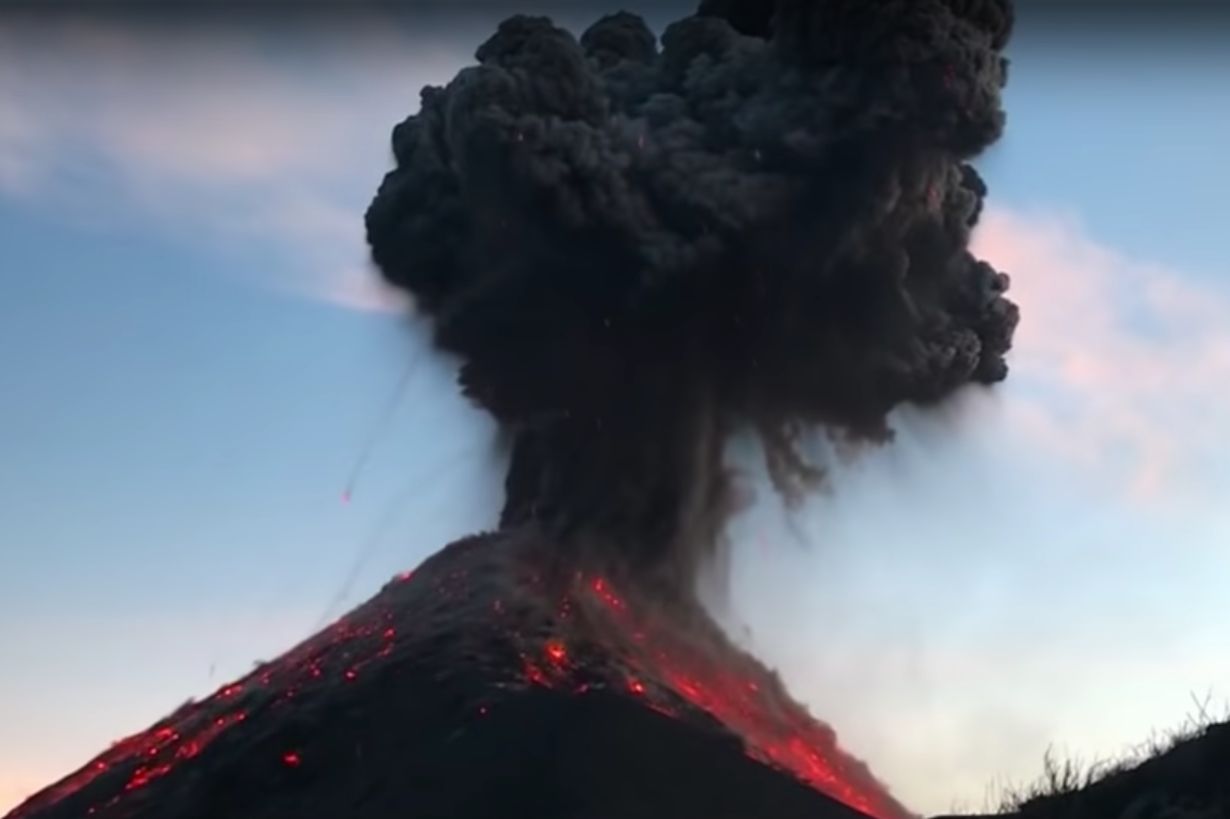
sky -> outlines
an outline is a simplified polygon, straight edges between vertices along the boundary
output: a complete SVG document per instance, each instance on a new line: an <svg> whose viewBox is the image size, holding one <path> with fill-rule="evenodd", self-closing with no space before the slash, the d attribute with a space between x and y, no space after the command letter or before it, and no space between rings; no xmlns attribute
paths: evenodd
<svg viewBox="0 0 1230 819"><path fill-rule="evenodd" d="M0 812L107 746L290 646L453 538L495 524L503 474L491 422L455 394L453 363L429 351L427 327L367 267L361 215L388 165L390 126L414 111L421 85L448 81L511 7L485 3L462 14L423 10L296 13L283 3L273 12L232 14L62 8L0 12L0 729ZM962 394L934 413L898 412L894 444L835 459L833 487L788 516L768 491L733 526L727 593L713 596L715 611L735 637L780 671L790 688L918 812L982 808L1001 786L1033 778L1048 748L1089 760L1117 755L1230 696L1230 519L1223 506L1230 480L1230 258L1223 243L1230 218L1230 89L1225 16L1182 11L1109 15L1090 5L1066 17L1024 2L1013 47L1007 136L978 163L992 190L976 250L1010 274L1023 315L1007 384ZM575 31L603 10L594 2L551 9L526 1L519 10L549 10ZM353 464L373 434L377 440L348 506L338 499ZM627 1L658 29L687 5ZM741 441L731 457L753 463Z"/></svg>

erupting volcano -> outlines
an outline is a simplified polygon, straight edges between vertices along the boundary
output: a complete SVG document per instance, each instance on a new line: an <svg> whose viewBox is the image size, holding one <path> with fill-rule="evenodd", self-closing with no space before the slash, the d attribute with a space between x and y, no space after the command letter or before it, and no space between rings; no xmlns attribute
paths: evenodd
<svg viewBox="0 0 1230 819"><path fill-rule="evenodd" d="M408 291L435 326L438 347L461 358L461 388L499 422L511 454L499 530L449 546L327 630L199 704L189 705L25 803L11 817L71 817L792 816L910 815L762 665L729 642L696 598L697 573L716 552L736 497L724 446L741 429L758 433L775 487L791 498L823 479L823 468L801 452L801 434L815 428L842 440L886 442L894 406L935 404L963 386L1001 381L1017 315L1003 275L967 251L986 188L967 161L999 137L1011 8L1005 0L705 0L697 14L673 23L659 40L634 14L605 16L578 38L541 17L507 19L449 85L424 89L420 109L393 130L394 163L366 215L372 257L388 281Z"/></svg>

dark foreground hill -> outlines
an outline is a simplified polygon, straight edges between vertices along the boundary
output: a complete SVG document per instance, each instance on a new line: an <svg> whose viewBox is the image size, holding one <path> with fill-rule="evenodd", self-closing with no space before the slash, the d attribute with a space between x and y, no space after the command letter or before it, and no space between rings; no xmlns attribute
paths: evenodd
<svg viewBox="0 0 1230 819"><path fill-rule="evenodd" d="M1048 773L1044 780L1018 799L1015 809L1002 815L1012 819L1225 819L1230 818L1230 721L1201 727L1144 760L1112 766L1100 775L1083 774L1073 765L1048 765Z"/></svg>
<svg viewBox="0 0 1230 819"><path fill-rule="evenodd" d="M146 731L128 738L17 808L8 819L374 819L386 817L525 817L529 819L646 819L653 817L857 819L866 815L895 819L908 815L859 763L837 749L833 733L791 700L771 673L734 648L700 611L658 611L632 604L611 578L594 574L543 577L540 538L506 533L455 543L318 635L199 703L190 702Z"/></svg>

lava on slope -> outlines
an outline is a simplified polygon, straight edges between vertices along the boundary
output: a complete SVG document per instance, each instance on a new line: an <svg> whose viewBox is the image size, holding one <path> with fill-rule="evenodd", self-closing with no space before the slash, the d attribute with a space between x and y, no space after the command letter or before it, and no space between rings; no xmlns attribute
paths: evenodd
<svg viewBox="0 0 1230 819"><path fill-rule="evenodd" d="M632 603L609 577L580 571L567 578L548 578L538 571L544 547L541 537L505 532L454 543L414 571L394 578L378 595L291 651L200 701L188 703L147 730L119 742L74 773L29 799L6 819L167 817L390 816L394 802L420 816L479 815L441 807L433 765L466 771L466 764L441 761L442 748L460 741L537 691L571 701L625 701L738 747L747 756L877 819L901 819L909 815L860 763L837 748L833 733L791 700L773 673L732 645L702 610L666 612ZM324 785L333 794L357 787L365 795L328 809L307 793ZM507 763L489 759L469 766L475 789Z"/></svg>

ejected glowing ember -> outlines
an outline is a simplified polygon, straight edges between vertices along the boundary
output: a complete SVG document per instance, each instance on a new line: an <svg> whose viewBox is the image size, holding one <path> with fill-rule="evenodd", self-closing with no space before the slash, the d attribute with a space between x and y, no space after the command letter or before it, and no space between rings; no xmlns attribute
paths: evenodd
<svg viewBox="0 0 1230 819"><path fill-rule="evenodd" d="M605 16L577 38L542 17L509 18L449 84L423 89L421 109L393 129L394 161L365 217L373 258L389 283L407 290L434 324L437 346L461 358L460 387L499 422L512 449L499 531L453 544L331 627L281 658L111 750L18 810L20 819L325 816L563 816L855 817L822 793L877 819L910 815L762 665L730 643L696 599L697 572L715 551L737 498L722 454L732 433L757 432L776 488L793 497L823 474L798 451L798 435L814 427L840 438L887 441L889 412L902 404L932 405L963 386L999 382L1017 319L1006 276L971 256L967 245L987 191L968 161L1000 136L1009 0L704 0L698 13L672 24L659 39L632 13ZM682 778L654 786L655 804L632 804L637 787L596 787L619 771ZM614 769L597 756L616 753L632 724L644 739ZM580 765L584 777L507 769L540 758L551 773ZM686 782L690 753L715 773ZM342 497L348 499L372 445L364 447ZM568 744L572 725L603 732ZM739 802L772 793L772 810Z"/></svg>

